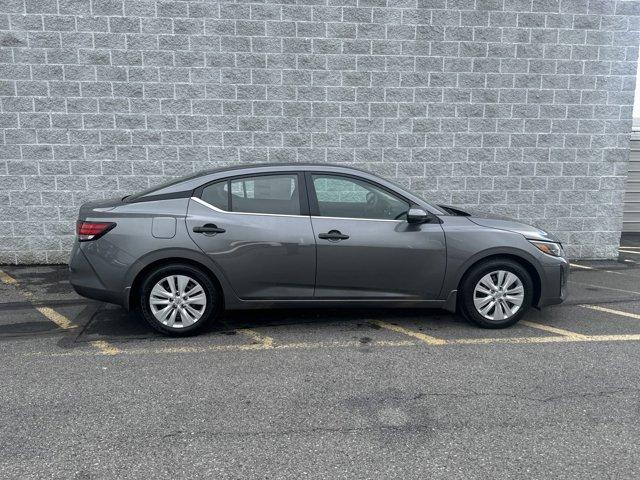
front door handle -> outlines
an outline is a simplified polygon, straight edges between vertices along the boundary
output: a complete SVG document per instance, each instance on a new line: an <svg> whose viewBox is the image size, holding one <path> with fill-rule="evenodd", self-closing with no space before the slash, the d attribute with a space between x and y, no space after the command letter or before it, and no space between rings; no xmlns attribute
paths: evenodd
<svg viewBox="0 0 640 480"><path fill-rule="evenodd" d="M225 233L226 231L225 229L217 227L217 225L213 224L204 224L206 225L193 227L193 232L196 233L210 234Z"/></svg>
<svg viewBox="0 0 640 480"><path fill-rule="evenodd" d="M349 235L343 234L339 231L337 230L330 230L329 232L325 233L321 233L317 236L321 239L325 239L333 241L336 241L349 239Z"/></svg>

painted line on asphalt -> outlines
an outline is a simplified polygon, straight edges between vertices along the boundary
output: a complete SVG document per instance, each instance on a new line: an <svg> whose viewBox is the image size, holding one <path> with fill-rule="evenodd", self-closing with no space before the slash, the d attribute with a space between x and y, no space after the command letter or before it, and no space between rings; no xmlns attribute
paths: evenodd
<svg viewBox="0 0 640 480"><path fill-rule="evenodd" d="M388 330L415 338L426 344L431 345L444 345L446 341L414 330L405 328L397 325L378 320L374 320L370 322L381 327Z"/></svg>
<svg viewBox="0 0 640 480"><path fill-rule="evenodd" d="M128 349L115 349L107 347L88 350L75 350L58 353L44 352L35 352L22 354L26 357L78 357L82 356L125 355L183 354L196 353L262 351L278 351L332 348L387 347L418 347L424 345L424 341L417 342L407 341L375 341L364 343L357 341L338 342L308 342L285 344L269 347L262 344L214 346L200 347L171 347ZM440 339L441 343L429 345L434 346L488 345L495 344L510 345L533 344L545 344L617 342L640 341L640 334L616 334L612 335L582 335L566 336L562 335L550 336L499 338L468 338L444 340Z"/></svg>
<svg viewBox="0 0 640 480"><path fill-rule="evenodd" d="M626 274L628 273L616 271L610 270L601 270L602 272L619 275L633 277L638 278L637 276Z"/></svg>
<svg viewBox="0 0 640 480"><path fill-rule="evenodd" d="M59 327L66 330L78 327L74 324L66 317L49 307L35 307L41 314L54 323Z"/></svg>
<svg viewBox="0 0 640 480"><path fill-rule="evenodd" d="M583 305L578 305L581 307L590 309L602 312L631 318L640 320L640 314L637 314L620 310L612 309L595 305L591 305L585 304Z"/></svg>
<svg viewBox="0 0 640 480"><path fill-rule="evenodd" d="M640 255L640 251L636 251L623 249L619 249L619 252L622 253L627 253L631 254Z"/></svg>
<svg viewBox="0 0 640 480"><path fill-rule="evenodd" d="M573 267L581 269L592 270L594 270L594 268L589 266L580 265L578 264L570 263L570 266Z"/></svg>
<svg viewBox="0 0 640 480"><path fill-rule="evenodd" d="M118 354L129 355L162 354L202 353L215 352L274 351L306 349L339 348L376 347L394 347L417 346L421 343L410 341L373 341L365 343L358 341L336 341L334 342L303 342L286 344L282 344L270 347L263 344L227 345L219 345L191 347L191 346L126 349L119 350ZM43 352L26 353L25 356L31 357L35 356L56 357L89 356L107 355L102 350L76 350L57 353Z"/></svg>
<svg viewBox="0 0 640 480"><path fill-rule="evenodd" d="M623 293L629 293L633 294L640 295L640 292L621 289L599 285L569 280L569 283L586 286L602 289L615 291Z"/></svg>
<svg viewBox="0 0 640 480"><path fill-rule="evenodd" d="M627 273L610 270L599 270L593 267L570 263L570 266L575 268L588 270L597 271L613 274L627 276L634 277L638 278L636 276L627 274Z"/></svg>
<svg viewBox="0 0 640 480"><path fill-rule="evenodd" d="M49 307L45 306L40 306L32 305L36 310L45 317L63 330L69 330L78 327L64 315ZM20 294L28 299L33 304L34 295L20 286L19 282L14 278L2 270L0 270L0 281L4 284L13 286ZM102 355L115 355L121 352L121 350L105 341L96 341L90 342Z"/></svg>
<svg viewBox="0 0 640 480"><path fill-rule="evenodd" d="M254 344L259 344L267 348L273 348L274 344L274 341L272 337L266 336L259 333L252 329L239 329L235 331L250 338L256 343Z"/></svg>
<svg viewBox="0 0 640 480"><path fill-rule="evenodd" d="M99 351L101 355L106 355L111 356L116 355L122 353L122 350L105 341L93 341L89 343Z"/></svg>
<svg viewBox="0 0 640 480"><path fill-rule="evenodd" d="M0 282L1 282L7 285L15 285L18 283L16 279L12 277L8 274L2 270L0 270Z"/></svg>
<svg viewBox="0 0 640 480"><path fill-rule="evenodd" d="M554 336L519 337L487 338L467 338L447 340L447 345L474 345L497 344L529 344L552 343L566 343L588 341L588 336L578 337L560 335L562 336Z"/></svg>
<svg viewBox="0 0 640 480"><path fill-rule="evenodd" d="M551 326L525 320L521 320L519 323L526 326L536 329L559 335L563 337L583 339L588 337L582 334Z"/></svg>

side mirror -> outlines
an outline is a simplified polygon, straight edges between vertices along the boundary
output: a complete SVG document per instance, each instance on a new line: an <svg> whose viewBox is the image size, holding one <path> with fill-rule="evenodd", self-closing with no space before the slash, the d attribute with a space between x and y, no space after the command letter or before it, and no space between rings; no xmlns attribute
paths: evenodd
<svg viewBox="0 0 640 480"><path fill-rule="evenodd" d="M410 210L407 213L407 223L411 224L427 223L430 219L430 215L426 211L421 208L414 208L416 207L408 209Z"/></svg>

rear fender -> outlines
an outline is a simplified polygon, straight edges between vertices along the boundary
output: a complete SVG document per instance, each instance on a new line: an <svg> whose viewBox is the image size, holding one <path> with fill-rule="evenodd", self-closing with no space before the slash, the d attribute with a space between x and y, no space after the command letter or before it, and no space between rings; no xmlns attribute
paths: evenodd
<svg viewBox="0 0 640 480"><path fill-rule="evenodd" d="M238 303L238 298L234 293L222 270L206 255L195 250L180 248L167 248L148 253L133 263L127 272L125 279L124 295L125 303L124 307L128 310L131 308L131 290L134 283L140 273L151 264L158 262L168 263L172 261L178 262L184 260L198 264L215 276L221 287L225 305L232 306Z"/></svg>

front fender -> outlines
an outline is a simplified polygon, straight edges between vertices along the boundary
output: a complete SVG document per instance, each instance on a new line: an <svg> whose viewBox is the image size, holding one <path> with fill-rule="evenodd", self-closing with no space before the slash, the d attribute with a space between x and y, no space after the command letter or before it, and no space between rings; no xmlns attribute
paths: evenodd
<svg viewBox="0 0 640 480"><path fill-rule="evenodd" d="M535 249L522 235L518 233L492 229L480 226L462 217L448 217L444 225L447 247L447 265L444 282L439 299L444 300L450 298L451 292L457 290L461 279L471 266L484 259L498 255L507 255L523 260L532 266L543 284L545 277L544 269L536 255Z"/></svg>

